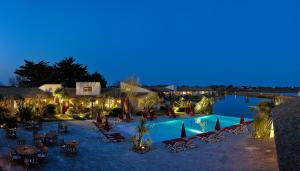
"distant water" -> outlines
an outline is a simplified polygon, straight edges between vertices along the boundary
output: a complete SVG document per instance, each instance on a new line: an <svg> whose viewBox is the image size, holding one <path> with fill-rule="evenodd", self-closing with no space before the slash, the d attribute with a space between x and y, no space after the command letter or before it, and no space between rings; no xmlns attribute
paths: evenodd
<svg viewBox="0 0 300 171"><path fill-rule="evenodd" d="M256 106L259 102L264 101L270 101L270 99L256 98L242 96L228 95L221 99L220 99L215 103L213 108L214 112L214 113L223 115L228 116L232 116L239 117L242 115L244 115L244 117L251 118L253 118L253 116L255 113L250 111L249 107L252 106Z"/></svg>
<svg viewBox="0 0 300 171"><path fill-rule="evenodd" d="M297 93L276 93L278 94L286 96L299 96L299 94Z"/></svg>

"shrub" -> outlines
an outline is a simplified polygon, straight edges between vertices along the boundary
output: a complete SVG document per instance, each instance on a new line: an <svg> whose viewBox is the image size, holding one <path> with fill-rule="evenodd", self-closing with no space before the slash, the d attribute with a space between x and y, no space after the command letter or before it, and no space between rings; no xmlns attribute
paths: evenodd
<svg viewBox="0 0 300 171"><path fill-rule="evenodd" d="M26 103L20 102L18 105L18 109L16 114L20 117L21 121L27 121L33 119L35 114L32 106L28 105L24 104Z"/></svg>
<svg viewBox="0 0 300 171"><path fill-rule="evenodd" d="M3 123L5 126L5 128L11 128L16 127L16 118L14 117L9 116L10 111L8 109L4 107L0 107L0 122L1 126Z"/></svg>
<svg viewBox="0 0 300 171"><path fill-rule="evenodd" d="M66 114L70 115L74 115L78 114L75 108L73 107L69 107L67 111L66 110Z"/></svg>
<svg viewBox="0 0 300 171"><path fill-rule="evenodd" d="M119 114L122 113L122 109L120 108L114 108L114 110L113 108L109 114L109 116L118 117Z"/></svg>
<svg viewBox="0 0 300 171"><path fill-rule="evenodd" d="M207 97L203 96L201 100L197 103L194 109L196 113L205 114L209 114L213 113L213 105L215 102L214 98L210 97Z"/></svg>
<svg viewBox="0 0 300 171"><path fill-rule="evenodd" d="M46 116L48 116L56 114L56 106L53 104L49 104L47 105L46 105L43 111L43 115Z"/></svg>
<svg viewBox="0 0 300 171"><path fill-rule="evenodd" d="M271 102L260 102L257 106L258 111L256 112L258 113L254 116L253 123L253 136L256 138L264 138L262 139L270 138L271 127L272 123L271 112L275 105Z"/></svg>

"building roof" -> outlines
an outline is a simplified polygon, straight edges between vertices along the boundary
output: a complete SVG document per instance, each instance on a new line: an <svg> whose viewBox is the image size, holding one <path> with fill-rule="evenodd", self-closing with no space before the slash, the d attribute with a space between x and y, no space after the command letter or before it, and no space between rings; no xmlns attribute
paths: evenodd
<svg viewBox="0 0 300 171"><path fill-rule="evenodd" d="M144 87L146 88L153 91L158 92L169 92L174 91L165 87L157 86L146 86L148 87Z"/></svg>
<svg viewBox="0 0 300 171"><path fill-rule="evenodd" d="M196 86L192 87L188 86L181 86L177 88L177 91L211 91L214 90L210 87L200 87Z"/></svg>
<svg viewBox="0 0 300 171"><path fill-rule="evenodd" d="M10 87L0 87L0 95L8 98L23 97L34 97L39 94L45 95L47 96L51 96L51 93L45 92L41 90L38 88L28 88Z"/></svg>

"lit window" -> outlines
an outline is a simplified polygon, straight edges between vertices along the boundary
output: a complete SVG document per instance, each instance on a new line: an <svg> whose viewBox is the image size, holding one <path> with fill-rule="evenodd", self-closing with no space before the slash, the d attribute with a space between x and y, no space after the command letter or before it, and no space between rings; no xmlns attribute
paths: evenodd
<svg viewBox="0 0 300 171"><path fill-rule="evenodd" d="M83 90L85 92L92 92L92 87L84 87Z"/></svg>

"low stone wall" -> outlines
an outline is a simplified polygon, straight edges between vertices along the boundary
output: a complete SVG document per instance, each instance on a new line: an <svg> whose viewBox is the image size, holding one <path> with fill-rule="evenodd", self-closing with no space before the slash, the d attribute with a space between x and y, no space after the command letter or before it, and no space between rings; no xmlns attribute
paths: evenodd
<svg viewBox="0 0 300 171"><path fill-rule="evenodd" d="M275 136L275 140L277 152L279 167L281 171L300 171L300 98L294 98L273 109L272 114L274 126Z"/></svg>

